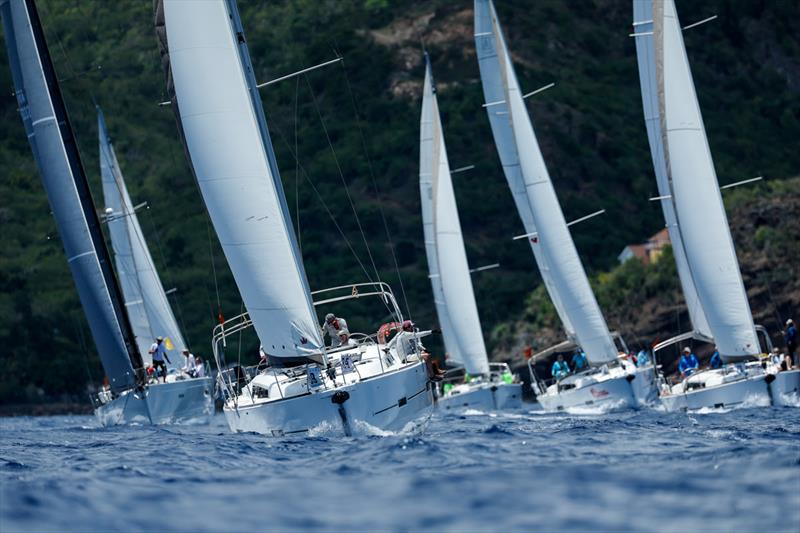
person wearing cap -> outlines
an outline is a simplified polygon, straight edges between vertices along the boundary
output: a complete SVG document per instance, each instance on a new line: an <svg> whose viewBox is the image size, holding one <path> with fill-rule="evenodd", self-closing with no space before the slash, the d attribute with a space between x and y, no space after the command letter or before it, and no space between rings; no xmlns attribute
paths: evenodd
<svg viewBox="0 0 800 533"><path fill-rule="evenodd" d="M356 344L353 340L351 342L349 330L345 329L340 329L338 333L339 340L340 342L340 346L355 346Z"/></svg>
<svg viewBox="0 0 800 533"><path fill-rule="evenodd" d="M788 319L786 322L786 328L784 334L786 345L786 353L793 362L795 355L797 348L797 344L798 332L796 327L792 319Z"/></svg>
<svg viewBox="0 0 800 533"><path fill-rule="evenodd" d="M163 382L166 382L167 369L165 359L167 363L171 363L167 355L163 337L159 336L151 346L148 353L149 353L152 359L153 365L157 378L160 371L163 378Z"/></svg>
<svg viewBox="0 0 800 533"><path fill-rule="evenodd" d="M322 328L323 337L324 339L324 335L328 335L331 340L331 348L339 347L341 343L339 336L339 330L348 330L347 323L343 318L336 317L333 313L328 313L325 318L325 323Z"/></svg>
<svg viewBox="0 0 800 533"><path fill-rule="evenodd" d="M687 377L694 373L699 367L699 362L696 357L692 352L690 348L685 347L678 366L678 370L680 371L682 377Z"/></svg>
<svg viewBox="0 0 800 533"><path fill-rule="evenodd" d="M182 353L185 358L185 364L183 369L186 373L192 377L195 377L196 373L196 369L195 356L187 349L185 347Z"/></svg>
<svg viewBox="0 0 800 533"><path fill-rule="evenodd" d="M416 353L418 342L414 335L414 323L410 320L404 320L401 325L401 331L398 333L396 343L398 356L404 359Z"/></svg>
<svg viewBox="0 0 800 533"><path fill-rule="evenodd" d="M717 347L715 345L715 350L710 359L709 364L711 369L717 369L721 368L723 363Z"/></svg>

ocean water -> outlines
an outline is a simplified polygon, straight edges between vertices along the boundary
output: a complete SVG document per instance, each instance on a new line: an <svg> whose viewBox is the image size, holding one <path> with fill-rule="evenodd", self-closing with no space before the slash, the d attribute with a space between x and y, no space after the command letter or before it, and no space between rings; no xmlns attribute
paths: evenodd
<svg viewBox="0 0 800 533"><path fill-rule="evenodd" d="M529 408L503 414L472 412L434 416L421 435L365 435L349 438L318 437L273 439L253 434L231 434L220 416L210 426L132 427L100 428L90 416L0 419L0 531L129 531L180 530L193 531L330 530L407 531L622 530L699 531L800 531L800 408L763 408L693 414L668 414L651 411L598 415L543 414Z"/></svg>

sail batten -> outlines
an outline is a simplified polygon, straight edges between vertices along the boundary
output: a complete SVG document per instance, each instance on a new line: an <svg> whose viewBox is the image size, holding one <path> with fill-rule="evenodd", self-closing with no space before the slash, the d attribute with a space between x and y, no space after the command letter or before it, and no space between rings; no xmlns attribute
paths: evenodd
<svg viewBox="0 0 800 533"><path fill-rule="evenodd" d="M88 184L36 8L32 0L0 0L0 10L18 106L58 229L72 275L96 346L112 391L118 392L135 386L141 378L142 362L136 347L121 293L115 278Z"/></svg>
<svg viewBox="0 0 800 533"><path fill-rule="evenodd" d="M157 15L163 19L162 47L166 50L168 85L174 92L174 100L183 140L206 206L246 307L265 350L273 357L300 357L319 352L323 345L306 278L290 219L255 83L237 8L234 0L197 0L181 1L163 0L157 7Z"/></svg>
<svg viewBox="0 0 800 533"><path fill-rule="evenodd" d="M100 164L104 198L108 216L107 223L111 238L117 272L139 351L145 363L150 364L149 348L155 337L160 336L170 340L179 353L187 347L170 306L147 245L109 136L102 111L98 107L98 123ZM183 361L177 355L170 358L169 368L181 368Z"/></svg>
<svg viewBox="0 0 800 533"><path fill-rule="evenodd" d="M544 162L492 2L488 0L475 0L475 38L485 99L495 141L505 174L527 233L536 236L529 239L546 288L569 337L583 348L591 364L601 364L616 359L617 353L612 337L592 291L560 207L548 170Z"/></svg>
<svg viewBox="0 0 800 533"><path fill-rule="evenodd" d="M710 331L724 360L728 361L751 357L761 352L730 231L683 40L682 29L672 0L651 1L653 28L653 53L649 58L655 74L656 95L658 106L658 134L663 151L664 170L677 225L690 275Z"/></svg>
<svg viewBox="0 0 800 533"><path fill-rule="evenodd" d="M474 375L489 373L488 360L468 265L455 198L440 116L430 64L426 57L426 69L423 91L420 136L420 187L424 233L430 278L434 294L434 300L448 355L448 362L455 362L463 364L467 372Z"/></svg>

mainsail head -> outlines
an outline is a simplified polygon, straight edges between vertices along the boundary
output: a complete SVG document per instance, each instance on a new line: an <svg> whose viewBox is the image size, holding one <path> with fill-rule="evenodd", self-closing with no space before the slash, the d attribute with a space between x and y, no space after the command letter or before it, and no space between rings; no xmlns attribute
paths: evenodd
<svg viewBox="0 0 800 533"><path fill-rule="evenodd" d="M168 363L169 368L180 368L184 363L179 355L186 345L158 275L118 163L106 126L102 110L98 107L98 122L100 165L108 228L111 238L117 272L139 351L145 363L150 364L149 348L157 336L168 338L176 350Z"/></svg>
<svg viewBox="0 0 800 533"><path fill-rule="evenodd" d="M469 374L489 374L488 360L468 265L451 177L430 63L426 54L426 69L423 92L420 134L420 187L424 233L429 270L437 311L450 361L462 363Z"/></svg>
<svg viewBox="0 0 800 533"><path fill-rule="evenodd" d="M724 360L733 360L751 357L759 353L760 348L730 231L683 41L682 29L672 0L651 0L653 54L650 66L655 72L655 90L658 106L658 133L663 150L664 170L670 187L669 191L689 271L710 330Z"/></svg>
<svg viewBox="0 0 800 533"><path fill-rule="evenodd" d="M248 312L265 350L273 357L296 357L318 352L323 345L302 262L292 227L237 8L234 0L159 0L156 7L157 27L167 68L168 83L186 149L208 211Z"/></svg>
<svg viewBox="0 0 800 533"><path fill-rule="evenodd" d="M614 360L617 356L615 345L593 293L567 226L532 126L492 2L488 0L475 0L475 40L487 109L496 145L510 186L527 231L530 226L537 234L532 241L535 257L549 294L567 331L585 351L591 364L598 364Z"/></svg>
<svg viewBox="0 0 800 533"><path fill-rule="evenodd" d="M69 266L96 346L112 390L116 392L132 387L142 378L142 362L134 343L134 339L105 243L88 184L36 8L33 0L1 0L0 5L6 42L19 110L33 151L67 257Z"/></svg>

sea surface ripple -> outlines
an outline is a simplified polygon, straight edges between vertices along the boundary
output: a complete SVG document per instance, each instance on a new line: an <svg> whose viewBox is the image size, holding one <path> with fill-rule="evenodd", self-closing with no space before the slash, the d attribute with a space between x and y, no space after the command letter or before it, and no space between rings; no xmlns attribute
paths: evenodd
<svg viewBox="0 0 800 533"><path fill-rule="evenodd" d="M651 411L598 415L549 415L528 408L515 412L493 414L474 412L434 416L422 434L271 439L255 434L231 434L220 415L208 426L123 427L100 428L91 416L0 419L0 531L145 531L149 530L224 531L284 530L494 531L527 530L800 531L800 408L745 409L701 414L668 414Z"/></svg>

